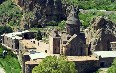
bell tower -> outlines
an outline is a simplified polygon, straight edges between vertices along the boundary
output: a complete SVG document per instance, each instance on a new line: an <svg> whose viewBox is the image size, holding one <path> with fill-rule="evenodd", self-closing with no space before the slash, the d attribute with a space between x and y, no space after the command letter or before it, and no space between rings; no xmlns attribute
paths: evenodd
<svg viewBox="0 0 116 73"><path fill-rule="evenodd" d="M79 12L76 12L76 9L72 6L71 12L70 13L68 17L67 18L66 25L67 23L66 28L66 30L68 34L72 35L77 34L77 36L80 32L80 21L78 15Z"/></svg>

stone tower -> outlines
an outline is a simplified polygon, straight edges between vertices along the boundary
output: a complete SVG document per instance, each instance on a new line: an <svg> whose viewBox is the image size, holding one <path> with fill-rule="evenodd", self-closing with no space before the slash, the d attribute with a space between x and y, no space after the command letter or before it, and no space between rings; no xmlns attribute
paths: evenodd
<svg viewBox="0 0 116 73"><path fill-rule="evenodd" d="M80 32L80 22L79 18L77 14L78 14L73 6L72 5L72 9L68 17L67 18L66 25L67 23L66 28L66 30L68 34L72 35L75 34L79 34Z"/></svg>
<svg viewBox="0 0 116 73"><path fill-rule="evenodd" d="M60 40L61 38L58 32L58 30L54 29L49 35L49 47L52 54L60 54Z"/></svg>

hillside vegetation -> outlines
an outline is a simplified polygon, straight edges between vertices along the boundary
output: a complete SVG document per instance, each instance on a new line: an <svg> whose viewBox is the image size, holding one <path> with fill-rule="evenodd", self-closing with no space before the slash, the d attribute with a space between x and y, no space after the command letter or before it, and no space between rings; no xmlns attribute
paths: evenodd
<svg viewBox="0 0 116 73"><path fill-rule="evenodd" d="M13 3L12 0L8 0L4 2L0 5L0 25L7 25L7 24L11 26L16 26L20 24L21 16L22 18L22 13L18 7L18 6Z"/></svg>
<svg viewBox="0 0 116 73"><path fill-rule="evenodd" d="M111 21L116 22L116 14L112 13L113 14L105 14L104 12L100 12L96 10L110 10L115 11L116 9L116 0L62 0L62 3L69 5L73 5L72 4L76 7L79 7L81 9L88 10L88 8L90 11L91 12L84 13L80 13L79 16L83 27L86 28L90 25L90 22L93 17L100 16L104 16L110 19ZM23 13L17 5L13 2L11 1L13 0L5 0L0 6L0 25L10 25L12 28L17 27L17 28L21 26L20 24L22 24L21 21L23 16L26 17L25 20L25 22L27 22L26 24L30 23L29 19L31 18L32 20L34 16L33 12L29 11L25 13ZM58 28L60 29L64 29L64 25L62 23L58 22L59 23ZM91 11L90 9L92 9L95 11ZM37 23L39 22L34 22ZM33 26L35 26L34 24Z"/></svg>
<svg viewBox="0 0 116 73"><path fill-rule="evenodd" d="M85 9L86 10L91 9L104 10L108 10L112 11L110 10L115 11L116 9L116 0L62 0L62 2L70 5L71 4L73 4L75 6L79 6L80 9Z"/></svg>
<svg viewBox="0 0 116 73"><path fill-rule="evenodd" d="M80 20L82 24L82 27L86 28L92 23L90 23L93 18L99 16L103 16L105 18L110 20L115 23L116 21L116 13L110 13L110 14L106 12L107 13L103 12L94 10L92 10L88 12L83 12L85 13L82 12L79 14Z"/></svg>

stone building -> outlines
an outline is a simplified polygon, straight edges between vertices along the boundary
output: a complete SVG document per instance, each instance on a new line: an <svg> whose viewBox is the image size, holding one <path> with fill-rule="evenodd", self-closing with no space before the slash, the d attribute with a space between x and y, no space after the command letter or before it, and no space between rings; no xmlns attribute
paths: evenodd
<svg viewBox="0 0 116 73"><path fill-rule="evenodd" d="M26 39L30 39L34 38L34 33L36 32L30 32L27 30L20 32L7 33L2 35L2 44L10 49L14 50L19 49L19 40Z"/></svg>
<svg viewBox="0 0 116 73"><path fill-rule="evenodd" d="M73 6L72 5L72 9L68 17L67 16L66 27L66 31L64 32L58 32L57 30L53 30L53 32L51 34L53 35L49 35L49 44L52 51L53 49L53 53L62 54L70 56L81 56L86 55L86 51L84 47L84 41L82 41L80 34L80 22L79 18L77 14L78 14Z"/></svg>
<svg viewBox="0 0 116 73"><path fill-rule="evenodd" d="M99 63L98 64L100 68L104 68L109 67L111 66L113 62L116 57L116 51L95 51L94 53L93 51L93 56L95 56L98 60L99 58Z"/></svg>
<svg viewBox="0 0 116 73"><path fill-rule="evenodd" d="M60 44L61 46L60 42L61 38L57 30L53 30L55 31L51 31L53 32L49 34L49 47L51 51L52 54L60 54Z"/></svg>
<svg viewBox="0 0 116 73"><path fill-rule="evenodd" d="M17 32L5 34L2 35L2 44L7 47L13 50L15 50L15 49L19 51L19 53L18 55L20 59L19 60L22 66L22 72L25 73L31 73L33 68L39 64L46 56L60 56L61 54L67 56L67 60L75 62L77 70L80 72L78 73L88 73L91 71L93 71L100 67L107 67L111 66L111 64L114 58L116 58L116 32L113 30L116 30L116 28L114 24L110 21L105 19L102 17L100 17L93 19L91 27L88 27L85 31L85 33L80 32L80 26L81 24L79 18L77 14L78 14L73 6L72 7L71 12L67 18L66 25L66 31L62 32L59 32L59 31L55 29L50 33L49 34L49 43L46 43L41 40L37 41L38 40L34 39L34 33L36 32L31 32L27 31ZM47 5L48 7L49 5L48 10L45 10L45 15L47 15L47 18L52 20L51 14L52 16L51 10L50 0L46 0L48 1ZM38 1L40 4L40 5L44 3L39 2L40 1L47 1L45 0L40 0ZM58 2L53 2L53 0L51 0L53 5ZM55 14L57 12L55 12L52 14L57 16L59 15ZM31 0L31 2L36 2L35 0L33 1ZM57 8L58 8L57 4L56 7ZM25 0L20 0L23 1ZM50 12L49 10L50 7ZM48 12L50 13L47 13ZM43 34L44 36L44 33ZM90 55L91 54L93 55Z"/></svg>
<svg viewBox="0 0 116 73"><path fill-rule="evenodd" d="M99 59L94 56L90 55L92 56L67 56L67 60L69 61L73 61L75 63L76 67L76 68L78 71L78 73L88 73L95 72L99 67Z"/></svg>
<svg viewBox="0 0 116 73"><path fill-rule="evenodd" d="M49 46L50 45L43 42L40 40L39 41L34 39L22 39L24 40L20 40L19 43L19 51L23 52L26 53L24 52L37 51L46 53L50 53Z"/></svg>
<svg viewBox="0 0 116 73"><path fill-rule="evenodd" d="M94 18L92 22L91 23L92 25L85 30L86 43L88 46L88 50L92 52L97 51L111 51L112 49L110 47L110 42L112 42L116 41L116 39L115 32L114 32L116 28L114 23L111 22L111 21L104 18L100 16L95 18Z"/></svg>
<svg viewBox="0 0 116 73"><path fill-rule="evenodd" d="M36 39L22 39L24 40L20 40L19 43L19 55L20 63L22 67L22 72L25 73L31 73L33 68L34 67L40 63L38 61L42 60L44 58L48 55L51 54L49 47L49 45L45 43L41 40L37 41Z"/></svg>

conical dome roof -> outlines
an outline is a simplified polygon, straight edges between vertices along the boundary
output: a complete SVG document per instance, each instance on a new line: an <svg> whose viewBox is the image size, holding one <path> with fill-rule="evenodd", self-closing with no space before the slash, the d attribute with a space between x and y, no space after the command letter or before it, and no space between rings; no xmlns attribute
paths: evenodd
<svg viewBox="0 0 116 73"><path fill-rule="evenodd" d="M67 18L67 19L66 23L69 24L74 24L75 25L80 24L80 22L78 18L76 17L78 16L76 11L74 7L72 5L72 9L68 17Z"/></svg>

